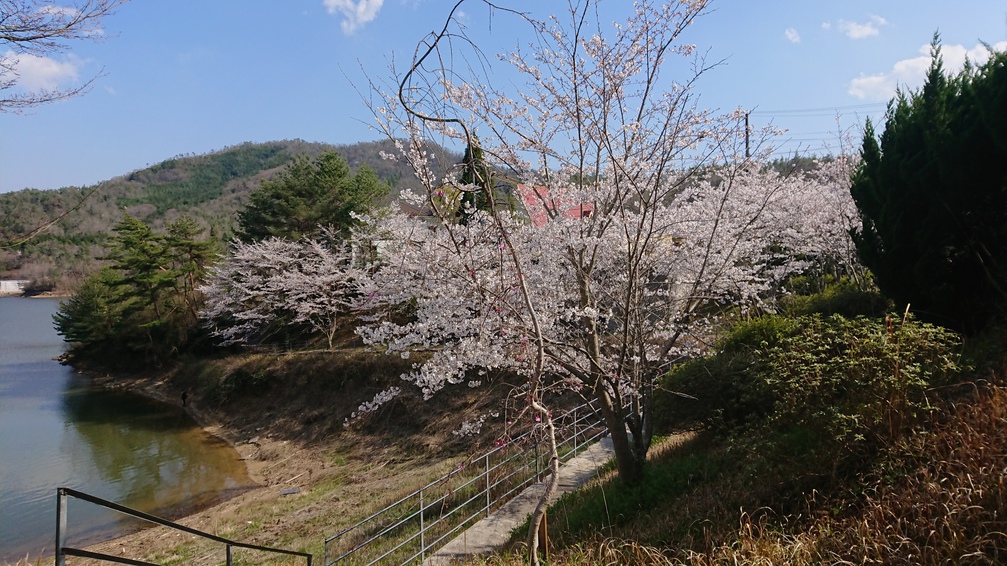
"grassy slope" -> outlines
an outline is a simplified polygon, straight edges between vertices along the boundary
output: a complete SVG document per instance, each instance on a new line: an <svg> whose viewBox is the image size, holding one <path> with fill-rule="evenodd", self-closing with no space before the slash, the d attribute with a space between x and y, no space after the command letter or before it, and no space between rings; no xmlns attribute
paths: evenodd
<svg viewBox="0 0 1007 566"><path fill-rule="evenodd" d="M863 430L863 438L830 449L790 444L789 428L775 429L756 419L738 427L723 426L701 434L688 443L666 451L656 450L643 485L634 489L620 485L612 474L589 489L562 500L550 510L551 565L624 564L999 564L1007 561L1007 487L1004 482L1007 459L1007 360L1003 353L1004 334L996 332L966 345L964 359L972 364L944 385L924 384L918 412L910 419L904 404L886 414L880 435ZM523 559L521 548L474 564L521 564ZM895 414L903 415L896 427L891 419ZM883 320L876 319L877 328L885 329ZM802 412L796 406L787 414Z"/></svg>
<svg viewBox="0 0 1007 566"><path fill-rule="evenodd" d="M804 507L781 513L760 487L780 479L748 475L745 463L734 460L721 442L703 436L654 458L643 492L622 488L611 476L585 492L557 504L549 513L554 565L621 564L1002 564L1007 558L1007 492L1004 485L1004 455L1007 451L1007 388L991 387L942 403L925 426L883 450L871 467L825 491L805 493ZM524 560L520 550L513 554L473 563L520 564Z"/></svg>

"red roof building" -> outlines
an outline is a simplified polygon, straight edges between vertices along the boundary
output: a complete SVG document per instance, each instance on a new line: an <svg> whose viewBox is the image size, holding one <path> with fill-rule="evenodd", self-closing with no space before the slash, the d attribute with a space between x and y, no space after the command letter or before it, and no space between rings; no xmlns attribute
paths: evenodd
<svg viewBox="0 0 1007 566"><path fill-rule="evenodd" d="M550 196L548 187L543 186L518 185L517 190L523 204L534 226L541 226L545 224L552 218L560 216L573 219L590 217L594 211L594 204L577 202L573 199L565 198L561 196Z"/></svg>

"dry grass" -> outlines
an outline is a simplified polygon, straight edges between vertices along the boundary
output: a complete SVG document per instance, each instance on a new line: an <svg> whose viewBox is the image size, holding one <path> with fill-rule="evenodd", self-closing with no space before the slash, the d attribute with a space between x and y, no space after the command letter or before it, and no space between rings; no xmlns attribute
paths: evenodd
<svg viewBox="0 0 1007 566"><path fill-rule="evenodd" d="M697 485L687 493L614 527L600 519L596 533L554 549L548 563L554 566L613 564L650 565L687 564L697 566L858 564L942 565L947 564L1007 564L1007 387L989 386L970 395L954 395L933 413L933 422L884 449L871 470L837 487L833 493L810 493L802 512L783 514L751 504L761 491L749 482L749 498L745 497L745 482L730 470ZM503 555L471 560L470 564L510 566L523 563L524 551L518 545ZM685 457L689 452L672 450L667 457L673 460Z"/></svg>
<svg viewBox="0 0 1007 566"><path fill-rule="evenodd" d="M992 387L971 398L966 398L948 407L930 429L905 440L897 446L889 468L880 470L882 475L869 478L873 489L864 495L862 510L858 515L834 522L836 536L821 539L821 547L830 554L841 554L858 563L944 564L949 563L1000 564L1007 563L1007 452L1007 388Z"/></svg>
<svg viewBox="0 0 1007 566"><path fill-rule="evenodd" d="M21 559L14 563L10 563L6 561L3 562L3 566L40 566L45 562L40 558L32 559L29 554L23 559Z"/></svg>

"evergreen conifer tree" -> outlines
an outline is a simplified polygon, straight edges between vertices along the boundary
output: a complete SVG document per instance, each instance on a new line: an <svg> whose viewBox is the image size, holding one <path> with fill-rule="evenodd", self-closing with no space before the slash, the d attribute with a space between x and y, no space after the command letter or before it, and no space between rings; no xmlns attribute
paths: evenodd
<svg viewBox="0 0 1007 566"><path fill-rule="evenodd" d="M851 192L861 215L862 229L854 235L861 261L873 271L880 289L898 303L911 305L922 317L964 330L979 329L1007 307L1007 53L994 53L981 67L970 63L957 76L948 76L944 69L937 35L932 44L932 62L923 88L916 92L900 92L888 106L884 131L879 140L871 122L867 122L861 151L862 161L852 180Z"/></svg>
<svg viewBox="0 0 1007 566"><path fill-rule="evenodd" d="M272 236L293 240L318 236L320 227L331 227L345 236L354 222L351 213L367 211L376 200L386 195L389 189L369 167L363 166L352 176L348 163L336 152L325 152L315 159L303 155L297 158L272 180L263 181L260 189L252 194L249 204L239 214L238 238L244 242L257 242Z"/></svg>

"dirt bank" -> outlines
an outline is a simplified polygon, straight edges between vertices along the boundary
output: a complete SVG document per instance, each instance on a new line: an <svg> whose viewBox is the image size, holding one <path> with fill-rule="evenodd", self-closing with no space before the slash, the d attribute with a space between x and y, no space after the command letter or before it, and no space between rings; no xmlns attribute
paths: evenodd
<svg viewBox="0 0 1007 566"><path fill-rule="evenodd" d="M401 365L358 353L313 353L297 354L260 354L194 363L131 379L99 375L95 381L109 388L126 389L179 406L186 392L185 410L206 430L230 443L247 466L249 475L258 487L177 521L182 524L233 540L312 553L320 561L324 539L447 471L461 450L476 451L483 447L452 435L466 415L477 415L498 404L506 384L480 392L463 388L425 404L416 392L408 393L367 420L344 427L348 414L390 383L396 383ZM94 546L89 550L164 564L220 564L224 547L158 526ZM242 563L277 564L270 555L247 554ZM235 379L248 381L241 392L230 389L227 382ZM78 564L102 564L84 560Z"/></svg>
<svg viewBox="0 0 1007 566"><path fill-rule="evenodd" d="M271 514L261 511L274 505L282 498L293 500L301 490L307 490L326 477L330 467L324 457L333 448L323 444L304 445L277 437L269 430L269 422L243 421L244 426L233 426L225 411L210 406L198 392L186 392L185 409L204 430L227 441L236 450L236 457L245 462L249 476L257 487L235 495L210 508L198 510L189 516L179 519L179 523L210 533L235 538L237 534L254 529L242 529L240 524L260 526L259 532L250 536L254 543L269 544L270 534L279 530L280 521L273 519L271 525L265 525L263 520ZM220 556L214 556L213 547L207 547L207 561L193 560L192 550L200 548L197 539L161 528L152 528L93 546L89 550L141 559L156 558L159 563L219 564ZM107 375L94 377L97 384L113 389L125 389L160 401L182 406L182 391L167 375L152 375L126 380Z"/></svg>

